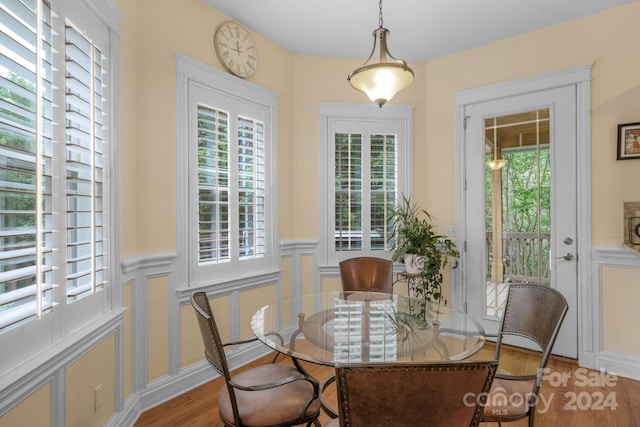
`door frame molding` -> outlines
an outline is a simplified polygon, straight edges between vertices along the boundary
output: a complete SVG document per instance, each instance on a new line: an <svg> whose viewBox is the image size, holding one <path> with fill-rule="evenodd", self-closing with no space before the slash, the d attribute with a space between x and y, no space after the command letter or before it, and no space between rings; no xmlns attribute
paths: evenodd
<svg viewBox="0 0 640 427"><path fill-rule="evenodd" d="M473 104L565 86L574 86L576 91L576 116L577 218L577 256L580 261L577 265L578 288L577 293L578 360L587 358L597 350L594 346L600 342L596 335L601 326L594 324L599 320L591 314L600 308L600 295L592 291L591 280L591 185L590 88L592 63L556 71L469 89L456 92L456 225L456 240L462 248L460 261L464 266L466 255L464 250L467 237L467 232L465 224L466 202L465 195L465 166L466 162L465 141L465 120L467 107ZM451 300L453 306L466 308L466 282L463 268L458 268L452 278Z"/></svg>

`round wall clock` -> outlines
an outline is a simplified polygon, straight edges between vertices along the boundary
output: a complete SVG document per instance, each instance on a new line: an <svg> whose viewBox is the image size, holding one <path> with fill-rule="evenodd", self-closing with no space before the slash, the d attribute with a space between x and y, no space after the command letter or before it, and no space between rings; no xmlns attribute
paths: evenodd
<svg viewBox="0 0 640 427"><path fill-rule="evenodd" d="M236 22L230 21L225 21L219 25L215 32L214 41L215 50L218 58L227 71L239 77L244 78L250 77L256 72L258 65L258 52L255 42L246 28Z"/></svg>

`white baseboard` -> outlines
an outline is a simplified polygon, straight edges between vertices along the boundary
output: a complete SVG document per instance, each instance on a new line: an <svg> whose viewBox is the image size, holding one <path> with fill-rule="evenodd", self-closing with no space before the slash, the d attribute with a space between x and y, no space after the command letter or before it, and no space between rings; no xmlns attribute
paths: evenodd
<svg viewBox="0 0 640 427"><path fill-rule="evenodd" d="M592 369L604 371L622 377L629 378L635 380L640 380L640 357L621 353L602 351L597 356L596 367Z"/></svg>

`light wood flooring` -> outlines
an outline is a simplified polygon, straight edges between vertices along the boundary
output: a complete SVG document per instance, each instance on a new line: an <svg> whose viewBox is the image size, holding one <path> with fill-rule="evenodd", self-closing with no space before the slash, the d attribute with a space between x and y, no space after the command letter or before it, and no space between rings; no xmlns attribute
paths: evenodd
<svg viewBox="0 0 640 427"><path fill-rule="evenodd" d="M564 427L631 427L640 426L640 381L636 381L579 368L574 360L552 357L548 364L550 370L548 378L543 383L535 421L537 427L555 426ZM142 414L134 427L197 426L219 427L224 426L218 417L217 394L223 384L222 379L218 378L171 400ZM537 366L537 362L532 354L518 349L503 349L502 367L514 373L532 372ZM302 363L308 372L321 381L333 374L333 368L306 363ZM487 344L473 359L493 359L493 344ZM271 362L271 355L236 370L240 371L249 367ZM332 403L336 400L335 388L330 388L325 391L325 398ZM527 426L526 419L512 423L503 423L504 427L520 427ZM279 363L290 363L290 358L279 356ZM320 419L322 425L330 419L323 412ZM482 423L481 427L497 427L497 423Z"/></svg>

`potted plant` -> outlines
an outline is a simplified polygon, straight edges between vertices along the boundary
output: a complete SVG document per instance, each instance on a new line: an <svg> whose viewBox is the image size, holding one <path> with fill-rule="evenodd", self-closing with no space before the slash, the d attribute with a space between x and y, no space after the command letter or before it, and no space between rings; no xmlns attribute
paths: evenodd
<svg viewBox="0 0 640 427"><path fill-rule="evenodd" d="M437 233L434 228L431 215L426 211L412 202L410 196L403 195L401 202L396 205L390 214L389 218L392 230L389 237L389 248L393 251L392 258L394 262L404 261L408 273L416 275L416 279L411 281L411 289L417 297L422 297L428 301L440 304L443 299L442 287L443 277L442 270L448 263L450 257L456 257L460 255L454 242L446 236Z"/></svg>

